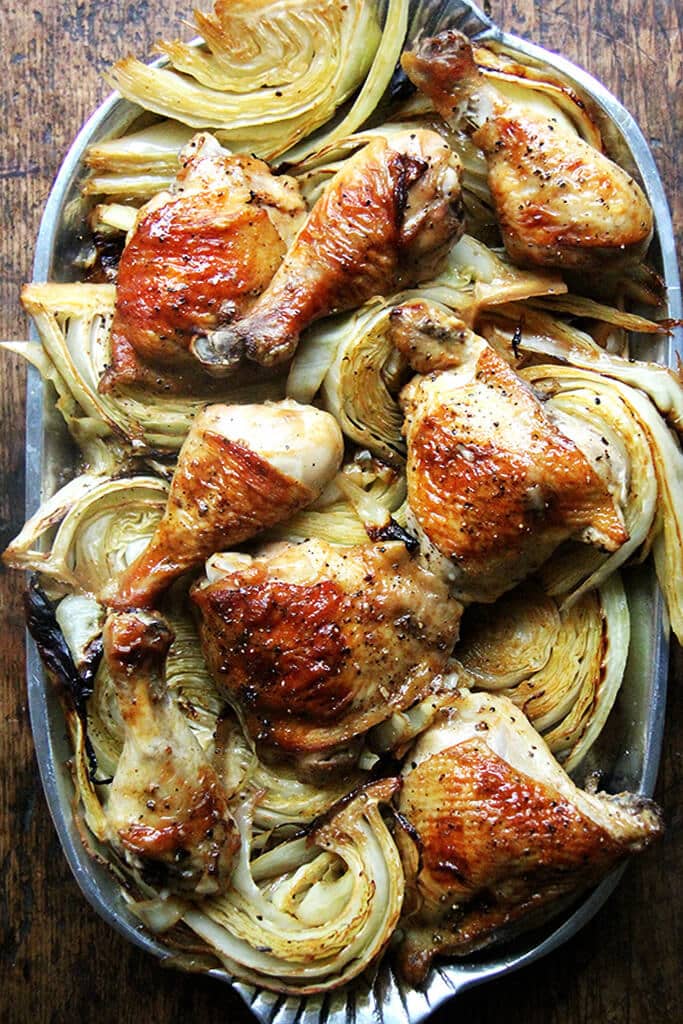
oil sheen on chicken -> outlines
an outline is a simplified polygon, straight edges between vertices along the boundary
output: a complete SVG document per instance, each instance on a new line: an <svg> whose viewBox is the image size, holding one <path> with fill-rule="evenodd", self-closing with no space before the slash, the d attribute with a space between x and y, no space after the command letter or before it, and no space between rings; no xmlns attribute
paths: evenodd
<svg viewBox="0 0 683 1024"><path fill-rule="evenodd" d="M628 854L641 850L662 833L661 815L652 801L630 794L585 793L573 784L523 714L506 697L464 693L442 712L407 755L399 809L413 831L413 840L403 844L408 880L415 885L414 911L404 924L405 937L399 956L402 973L412 985L421 984L435 955L464 955L489 943L538 924L552 912L552 904L575 895L599 879Z"/></svg>
<svg viewBox="0 0 683 1024"><path fill-rule="evenodd" d="M200 897L226 889L240 839L218 776L177 706L170 700L163 677L165 658L174 637L163 619L144 614L111 614L104 627L104 652L115 684L116 696L124 727L124 745L105 807L112 845L151 878L181 894Z"/></svg>
<svg viewBox="0 0 683 1024"><path fill-rule="evenodd" d="M451 30L421 41L415 50L402 56L402 65L413 82L430 98L446 122L459 122L464 112L472 129L472 139L483 151L487 160L489 185L508 256L518 264L586 269L641 259L648 246L653 227L653 213L639 185L623 169L580 137L575 127L556 105L546 103L529 89L501 83L481 72L475 62L471 42L458 31Z"/></svg>
<svg viewBox="0 0 683 1024"><path fill-rule="evenodd" d="M269 366L292 357L302 330L313 321L334 312L356 307L376 294L384 295L433 276L450 246L458 240L464 228L460 183L462 169L458 158L435 131L417 130L398 134L389 139L377 138L346 162L314 206L304 226L268 288L241 321L205 337L198 337L193 346L196 354L214 374L230 372L244 357Z"/></svg>
<svg viewBox="0 0 683 1024"><path fill-rule="evenodd" d="M407 480L410 528L416 532L431 567L451 578L456 596L465 601L491 602L537 569L563 540L572 538L615 551L629 536L610 488L612 480L602 478L572 437L558 428L529 387L493 349L456 318L423 301L398 307L393 320L393 340L415 366L440 365L451 369L414 377L401 394L408 448Z"/></svg>
<svg viewBox="0 0 683 1024"><path fill-rule="evenodd" d="M163 591L181 574L202 563L213 552L225 550L286 519L316 499L338 469L343 455L343 438L334 418L321 410L288 400L260 405L211 405L198 414L180 451L164 515L145 550L100 595L103 603L120 610L153 607Z"/></svg>
<svg viewBox="0 0 683 1024"><path fill-rule="evenodd" d="M450 596L444 582L419 566L401 541L339 548L316 539L301 544L279 547L214 580L195 587L192 596L201 614L200 636L204 652L216 682L239 711L263 758L292 762L302 777L349 769L355 762L359 739L371 727L422 698L444 668L458 634L461 605Z"/></svg>
<svg viewBox="0 0 683 1024"><path fill-rule="evenodd" d="M230 155L210 134L195 135L181 155L181 168L171 191L160 193L140 210L135 227L122 254L118 274L116 306L111 335L111 364L99 387L107 391L117 384L140 381L152 389L177 390L188 387L202 370L188 350L194 332L210 330L237 313L244 313L272 279L306 212L296 181L286 176L273 177L266 163L248 155Z"/></svg>

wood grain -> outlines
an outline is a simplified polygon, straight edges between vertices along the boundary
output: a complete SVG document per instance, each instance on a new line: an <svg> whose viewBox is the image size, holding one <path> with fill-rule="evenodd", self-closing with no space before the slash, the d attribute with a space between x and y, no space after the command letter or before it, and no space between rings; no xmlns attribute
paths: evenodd
<svg viewBox="0 0 683 1024"><path fill-rule="evenodd" d="M1 953L0 1020L22 1024L77 1022L81 1024L119 1024L141 1015L153 1022L192 1020L243 1024L250 1019L239 1000L225 987L210 980L167 972L108 929L83 900L62 856L41 791L31 741L25 696L20 578L3 570L0 575L0 600L5 614L0 659L1 738L0 745L1 871L0 905ZM630 866L621 887L594 921L563 949L517 975L466 994L434 1015L434 1024L443 1024L457 1015L483 1023L524 1021L528 1024L647 1024L683 1020L679 964L683 922L681 801L683 777L683 657L677 648L672 661L668 724L657 794L669 823L665 840ZM0 337L24 337L27 327L18 303L19 286L31 276L32 250L41 210L55 172L74 133L108 88L99 75L113 59L130 51L145 55L158 35L190 34L183 26L191 0L99 0L59 2L9 0L0 23L0 51L5 57L2 89L3 143L0 167L2 218L0 292ZM499 25L568 56L603 80L632 110L652 145L668 192L678 233L683 227L683 172L678 153L683 145L681 71L681 6L664 0L567 0L501 0L490 5ZM0 546L17 532L23 520L24 370L18 359L5 356L1 360L0 415Z"/></svg>

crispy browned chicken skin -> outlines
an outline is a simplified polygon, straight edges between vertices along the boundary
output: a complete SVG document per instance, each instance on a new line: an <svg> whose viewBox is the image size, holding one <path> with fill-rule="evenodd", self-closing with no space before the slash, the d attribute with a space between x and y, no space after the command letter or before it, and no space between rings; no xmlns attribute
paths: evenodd
<svg viewBox="0 0 683 1024"><path fill-rule="evenodd" d="M425 695L434 677L443 670L458 634L461 605L449 595L445 582L420 567L400 542L339 548L316 539L257 557L251 564L195 588L191 595L201 614L200 636L204 653L216 681L239 710L263 757L293 760L298 767L331 758L330 770L337 770L342 760L351 766L356 750L348 745L371 727Z"/></svg>
<svg viewBox="0 0 683 1024"><path fill-rule="evenodd" d="M211 372L228 373L245 357L267 366L292 357L301 331L313 321L332 312L356 307L375 294L386 294L432 276L449 247L461 236L464 227L460 188L461 166L457 157L438 134L423 129L398 134L389 139L377 138L345 163L321 196L268 288L241 321L194 341L193 350Z"/></svg>
<svg viewBox="0 0 683 1024"><path fill-rule="evenodd" d="M399 307L394 316L394 339L416 366L451 365L451 369L415 377L401 393L408 447L407 479L410 520L435 571L441 569L451 578L456 596L465 601L492 601L537 569L561 542L572 537L613 551L629 537L607 482L598 474L576 442L556 426L530 388L484 340L471 333L460 320L430 304L418 302Z"/></svg>
<svg viewBox="0 0 683 1024"><path fill-rule="evenodd" d="M204 896L227 888L239 839L219 778L180 711L169 697L163 678L164 662L174 636L161 618L139 613L109 615L104 630L104 653L113 678L124 729L124 744L105 808L112 844L130 861L148 871L151 865L163 870L164 885L188 895Z"/></svg>
<svg viewBox="0 0 683 1024"><path fill-rule="evenodd" d="M510 933L521 918L527 928L537 924L554 900L576 894L599 879L628 854L641 850L662 833L661 815L652 801L627 793L612 796L602 793L591 795L577 788L552 756L541 737L509 699L489 694L463 694L443 711L407 756L399 808L414 831L417 847L404 843L407 876L415 882L417 904L414 914L404 923L405 939L399 957L403 973L411 984L421 984L435 955L464 955Z"/></svg>
<svg viewBox="0 0 683 1024"><path fill-rule="evenodd" d="M154 607L158 597L179 575L198 565L214 552L225 550L292 516L299 509L315 500L338 469L344 451L341 433L335 419L325 412L289 400L261 405L210 405L197 416L180 451L164 515L144 552L100 595L105 605L119 609Z"/></svg>
<svg viewBox="0 0 683 1024"><path fill-rule="evenodd" d="M402 65L413 82L432 100L436 109L446 121L459 121L465 107L475 144L482 149L487 159L489 184L508 255L518 264L587 269L642 258L652 234L653 213L640 187L622 168L582 139L565 117L534 105L530 91L497 87L494 79L484 75L476 65L471 42L459 32L450 30L421 41L414 51L403 54Z"/></svg>
<svg viewBox="0 0 683 1024"><path fill-rule="evenodd" d="M208 331L233 315L245 312L271 280L306 212L296 181L286 176L273 177L266 163L248 155L229 155L209 134L199 134L183 150L180 171L172 191L159 194L140 211L134 230L123 252L118 271L116 305L111 336L111 365L99 385L103 391L122 383L141 382L153 389L184 389L204 374L189 350L190 339L198 331Z"/></svg>

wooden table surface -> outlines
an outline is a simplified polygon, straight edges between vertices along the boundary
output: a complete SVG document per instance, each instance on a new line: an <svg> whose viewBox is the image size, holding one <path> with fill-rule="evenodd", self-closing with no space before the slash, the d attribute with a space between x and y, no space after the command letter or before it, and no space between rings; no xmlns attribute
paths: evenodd
<svg viewBox="0 0 683 1024"><path fill-rule="evenodd" d="M1 902L0 1020L28 1024L120 1024L139 1017L152 1022L247 1022L251 1017L227 987L211 980L169 972L108 929L84 901L63 858L41 791L30 732L25 693L21 577L1 570L0 597L5 614L0 655L2 734L0 738ZM681 825L683 726L681 650L677 648L672 661L668 724L657 793L669 826L664 840L630 865L620 888L596 918L565 947L525 971L465 994L433 1015L434 1024L461 1017L482 1024L651 1024L683 1021L680 981L683 831ZM2 204L0 338L24 337L27 327L18 303L19 286L30 278L33 245L44 201L59 163L81 123L109 90L99 75L111 61L129 52L145 55L158 35L189 34L182 20L189 17L191 0L9 0L0 23L0 52L4 55L0 200ZM562 53L604 81L636 116L653 148L668 193L678 233L683 227L683 172L678 156L683 143L681 99L681 4L657 0L493 0L492 15L502 27ZM24 454L24 367L16 357L1 358L0 458L2 466L0 548L18 532L23 520Z"/></svg>

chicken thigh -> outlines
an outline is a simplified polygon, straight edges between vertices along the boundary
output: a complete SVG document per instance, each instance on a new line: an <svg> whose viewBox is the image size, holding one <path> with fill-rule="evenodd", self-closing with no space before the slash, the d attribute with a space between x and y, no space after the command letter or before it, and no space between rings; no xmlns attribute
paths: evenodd
<svg viewBox="0 0 683 1024"><path fill-rule="evenodd" d="M403 54L402 65L414 84L430 98L445 121L459 121L464 108L473 130L472 139L486 156L489 185L507 252L514 263L582 269L601 268L605 262L637 261L644 255L653 231L653 214L640 186L619 166L581 138L569 119L557 108L536 102L532 91L497 82L477 68L470 40L459 32L450 29L420 42L414 51Z"/></svg>
<svg viewBox="0 0 683 1024"><path fill-rule="evenodd" d="M231 155L209 134L199 134L188 144L181 156L181 167L172 191L159 194L140 210L134 229L123 252L118 271L116 305L111 334L111 365L100 382L100 390L107 391L118 384L139 381L154 389L181 389L202 371L188 349L194 332L208 331L235 314L244 312L271 280L304 217L306 210L295 180L285 176L273 177L266 163L248 155Z"/></svg>
<svg viewBox="0 0 683 1024"><path fill-rule="evenodd" d="M458 635L461 607L442 580L418 566L401 541L341 548L316 539L297 545L289 544L194 588L192 597L201 614L200 636L205 656L216 681L238 710L264 759L292 761L302 777L352 768L361 736L371 727L424 697L435 677L442 672Z"/></svg>
<svg viewBox="0 0 683 1024"><path fill-rule="evenodd" d="M332 312L354 308L376 294L385 294L431 277L451 245L457 241L464 229L460 184L462 169L458 158L439 135L429 130L399 133L390 139L377 138L348 161L327 187L267 289L241 321L194 340L193 351L212 373L228 373L245 357L265 366L281 362L293 356L301 331L313 321Z"/></svg>
<svg viewBox="0 0 683 1024"><path fill-rule="evenodd" d="M571 417L564 417L560 429L529 387L485 341L473 334L455 317L422 301L398 307L394 312L394 341L414 364L423 368L430 363L452 368L414 378L401 392L408 448L407 477L409 520L432 570L446 573L461 601L491 602L536 570L562 541L571 538L595 544L611 552L629 538L615 500L606 448L577 426L573 440ZM601 451L601 461L591 462L580 445Z"/></svg>
<svg viewBox="0 0 683 1024"><path fill-rule="evenodd" d="M405 923L405 938L399 956L403 974L411 984L421 984L435 955L463 955L516 931L537 925L559 899L575 895L598 880L629 853L640 851L663 832L659 810L650 800L631 794L586 793L573 784L524 715L506 697L463 693L439 713L435 722L419 739L407 757L399 809L411 827L420 852L409 843L403 843L408 879L414 878L418 907Z"/></svg>
<svg viewBox="0 0 683 1024"><path fill-rule="evenodd" d="M104 654L112 674L124 727L124 745L105 807L111 842L127 859L148 873L163 871L163 884L186 895L203 896L226 889L240 838L219 779L180 711L168 695L162 673L173 636L163 619L144 614L110 614L104 629Z"/></svg>
<svg viewBox="0 0 683 1024"><path fill-rule="evenodd" d="M316 499L338 469L343 455L343 438L334 417L315 408L286 400L264 405L210 405L197 416L179 454L165 512L147 547L127 569L109 584L100 597L103 603L120 610L152 607L161 593L181 574L200 564L211 554L244 541L265 528L285 520Z"/></svg>

